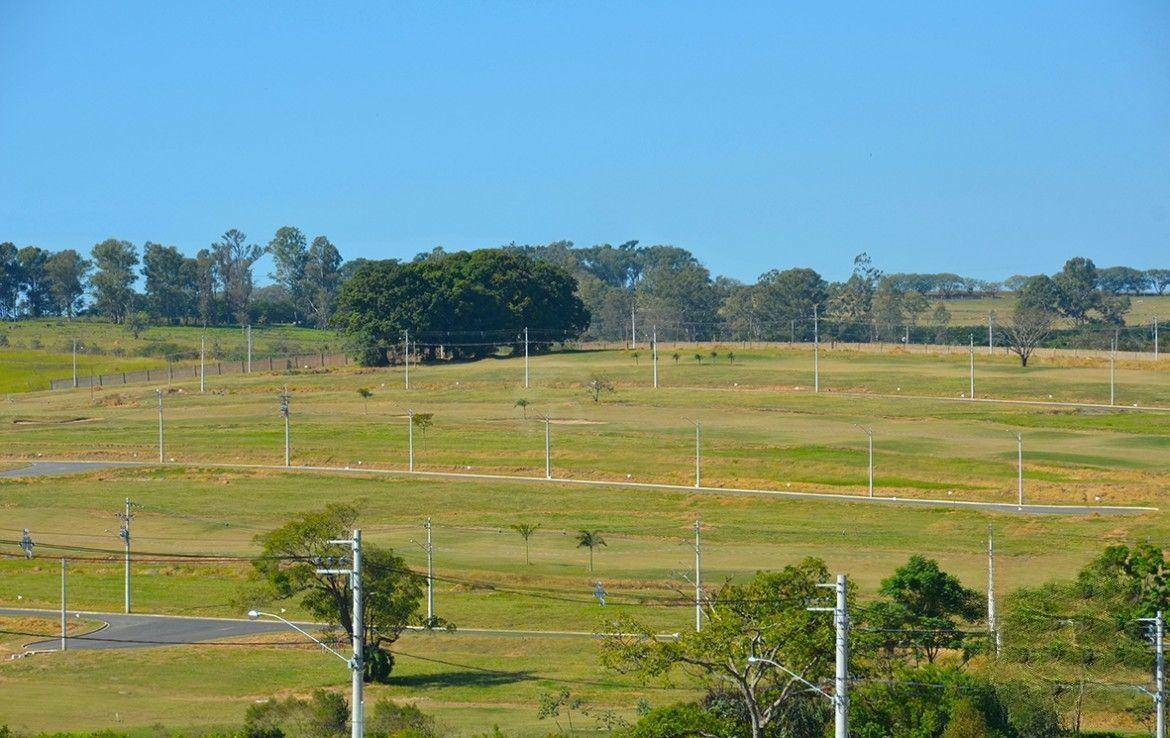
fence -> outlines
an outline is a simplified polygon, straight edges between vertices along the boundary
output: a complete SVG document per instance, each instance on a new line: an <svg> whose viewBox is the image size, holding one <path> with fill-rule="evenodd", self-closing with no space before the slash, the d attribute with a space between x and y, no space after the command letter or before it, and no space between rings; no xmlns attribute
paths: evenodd
<svg viewBox="0 0 1170 738"><path fill-rule="evenodd" d="M78 388L120 386L132 384L190 379L198 379L200 375L200 363L169 363L164 367L135 371L50 379L50 389L55 390ZM347 354L314 353L279 357L253 357L252 372L278 371L348 365L349 359ZM204 376L208 377L248 373L248 363L246 359L232 361L208 360L203 364Z"/></svg>

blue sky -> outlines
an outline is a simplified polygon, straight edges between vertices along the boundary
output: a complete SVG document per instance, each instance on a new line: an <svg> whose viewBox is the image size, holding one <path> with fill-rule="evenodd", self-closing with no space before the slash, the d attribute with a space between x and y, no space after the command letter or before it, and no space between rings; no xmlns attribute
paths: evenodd
<svg viewBox="0 0 1170 738"><path fill-rule="evenodd" d="M1070 255L1089 255L1101 265L1170 266L1170 2L807 3L375 3L76 3L0 0L0 241L87 250L104 237L162 241L192 252L234 226L263 243L284 223L329 235L347 257L407 257L440 244L450 249L569 239L580 245L636 239L691 248L715 272L749 280L771 267L812 266L833 279L847 275L852 254L866 249L886 271L954 271L986 278L1054 270Z"/></svg>

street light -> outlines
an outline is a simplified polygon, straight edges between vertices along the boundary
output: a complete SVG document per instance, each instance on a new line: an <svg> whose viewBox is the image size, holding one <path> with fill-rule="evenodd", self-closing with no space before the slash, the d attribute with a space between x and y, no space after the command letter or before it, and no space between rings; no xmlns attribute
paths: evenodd
<svg viewBox="0 0 1170 738"><path fill-rule="evenodd" d="M329 652L343 661L352 669L354 665L353 658L348 658L294 623L279 615L262 611L252 610L247 613L249 620L256 621L263 617L271 618L280 621L294 630L300 633Z"/></svg>

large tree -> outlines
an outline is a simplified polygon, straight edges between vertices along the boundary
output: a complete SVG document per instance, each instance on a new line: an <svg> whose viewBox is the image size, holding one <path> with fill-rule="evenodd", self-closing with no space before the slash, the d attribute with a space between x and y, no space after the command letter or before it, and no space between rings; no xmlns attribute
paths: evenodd
<svg viewBox="0 0 1170 738"><path fill-rule="evenodd" d="M48 281L53 309L57 314L73 317L81 305L88 274L93 265L73 249L66 249L55 253L49 258L45 266L46 277Z"/></svg>
<svg viewBox="0 0 1170 738"><path fill-rule="evenodd" d="M806 721L811 709L824 725L828 700L810 693L804 682L790 676L792 671L811 683L820 683L829 676L834 648L832 618L824 613L807 610L824 592L816 586L830 578L823 561L811 558L778 571L758 573L744 584L726 584L702 603L705 618L702 631L681 633L677 639L657 640L655 628L633 619L622 619L608 627L614 634L603 641L602 662L611 668L652 677L667 677L677 670L689 674L709 690L726 694L743 713L752 738L768 735L789 735L790 721L799 716ZM783 664L788 673L764 661L748 661L758 658Z"/></svg>
<svg viewBox="0 0 1170 738"><path fill-rule="evenodd" d="M221 236L219 241L210 246L215 259L217 275L222 286L223 296L228 312L238 325L243 325L249 322L249 311L253 285L253 265L265 252L264 248L255 244L246 244L247 235L236 229L230 229Z"/></svg>
<svg viewBox="0 0 1170 738"><path fill-rule="evenodd" d="M303 285L300 290L301 299L305 301L305 311L317 326L322 328L328 325L334 309L340 284L340 268L342 259L338 250L326 236L317 236L313 241L307 252L307 257L303 270ZM297 298L293 296L294 304Z"/></svg>
<svg viewBox="0 0 1170 738"><path fill-rule="evenodd" d="M18 249L12 242L2 242L0 246L0 316L9 317L15 317L18 307L20 291L20 269L17 259Z"/></svg>
<svg viewBox="0 0 1170 738"><path fill-rule="evenodd" d="M318 568L345 568L351 558L349 550L328 542L348 538L358 519L358 510L352 506L335 503L320 511L305 513L273 531L256 536L263 552L254 563L254 577L241 598L249 606L272 600L299 599L301 606L313 617L338 626L351 638L354 631L351 608L352 592L348 576L317 573ZM367 680L386 681L394 665L390 648L414 617L422 597L422 578L409 569L405 561L391 550L364 542L362 547L364 619L364 631L366 647L365 672ZM347 563L336 566L324 566L320 561L341 558Z"/></svg>
<svg viewBox="0 0 1170 738"><path fill-rule="evenodd" d="M130 242L113 239L108 239L94 246L92 254L96 270L90 281L94 292L94 306L97 312L120 324L134 307L135 294L133 288L136 275L134 270L139 261L136 247Z"/></svg>
<svg viewBox="0 0 1170 738"><path fill-rule="evenodd" d="M575 293L576 281L559 268L508 249L486 249L473 252L460 252L408 263L393 261L371 262L361 266L342 287L333 324L342 331L353 353L362 363L375 365L387 363L387 350L400 344L405 330L417 338L428 333L432 345L443 342L455 357L485 356L492 344L481 337L514 340L528 327L534 351L549 343L574 338L588 326L589 314Z"/></svg>
<svg viewBox="0 0 1170 738"><path fill-rule="evenodd" d="M175 246L166 246L148 241L143 248L143 274L145 278L146 299L148 308L155 318L172 323L178 323L188 311L187 303L191 296L191 291L184 282L184 278L191 275L184 272L185 259Z"/></svg>
<svg viewBox="0 0 1170 738"><path fill-rule="evenodd" d="M20 273L20 288L23 295L23 307L25 314L34 317L42 316L51 310L52 298L46 267L50 255L48 251L35 246L28 246L19 250L17 257Z"/></svg>
<svg viewBox="0 0 1170 738"><path fill-rule="evenodd" d="M290 226L284 226L278 229L268 245L268 249L273 259L274 271L268 276L283 287L298 316L304 316L306 312L303 300L303 291L305 284L305 272L309 257L306 237L300 229Z"/></svg>

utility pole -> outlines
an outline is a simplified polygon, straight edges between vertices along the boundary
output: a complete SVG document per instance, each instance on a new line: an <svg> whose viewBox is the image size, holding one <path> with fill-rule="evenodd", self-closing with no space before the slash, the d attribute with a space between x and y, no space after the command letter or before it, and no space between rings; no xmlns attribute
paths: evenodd
<svg viewBox="0 0 1170 738"><path fill-rule="evenodd" d="M546 479L552 479L551 454L551 418L548 414L544 416L545 426L545 467Z"/></svg>
<svg viewBox="0 0 1170 738"><path fill-rule="evenodd" d="M280 396L280 413L283 418L284 424L284 466L289 467L291 462L290 443L290 396L286 387Z"/></svg>
<svg viewBox="0 0 1170 738"><path fill-rule="evenodd" d="M1155 634L1156 695L1155 699L1156 711L1156 738L1166 738L1165 719L1165 690L1164 655L1164 625L1163 614L1160 609L1156 614L1155 621Z"/></svg>
<svg viewBox="0 0 1170 738"><path fill-rule="evenodd" d="M814 392L819 394L819 319L818 306L814 304Z"/></svg>
<svg viewBox="0 0 1170 738"><path fill-rule="evenodd" d="M994 546L992 525L988 525L988 577L987 610L988 627L991 644L995 656L999 656L1001 641L997 620L995 596L994 591L995 577Z"/></svg>
<svg viewBox="0 0 1170 738"><path fill-rule="evenodd" d="M247 361L246 366L246 373L250 374L252 371L252 331L251 326L249 323L246 327Z"/></svg>
<svg viewBox="0 0 1170 738"><path fill-rule="evenodd" d="M848 633L850 626L847 607L847 576L839 573L834 584L816 584L820 588L835 589L836 603L835 607L808 607L810 611L833 612L835 632L835 687L832 699L834 710L834 723L835 727L834 738L848 738L848 716L849 650Z"/></svg>
<svg viewBox="0 0 1170 738"><path fill-rule="evenodd" d="M164 427L163 404L163 393L161 389L156 389L158 422L158 444L159 464L164 463Z"/></svg>
<svg viewBox="0 0 1170 738"><path fill-rule="evenodd" d="M529 378L529 331L526 326L524 329L524 386L526 389L530 387Z"/></svg>
<svg viewBox="0 0 1170 738"><path fill-rule="evenodd" d="M1112 340L1110 356L1110 370L1109 374L1110 388L1110 405L1115 405L1115 363L1118 341L1117 330Z"/></svg>
<svg viewBox="0 0 1170 738"><path fill-rule="evenodd" d="M858 426L867 435L868 445L868 496L872 498L874 495L874 477L873 454L873 438L874 432L872 427L864 427Z"/></svg>
<svg viewBox="0 0 1170 738"><path fill-rule="evenodd" d="M362 574L361 529L354 529L351 539L331 540L330 544L351 546L352 560L350 569L317 569L317 574L344 575L349 577L352 594L352 641L353 655L349 663L351 671L351 738L362 738L364 731L364 702L363 698L364 656L364 612Z"/></svg>
<svg viewBox="0 0 1170 738"><path fill-rule="evenodd" d="M434 585L433 562L432 526L430 517L426 517L424 526L426 531L426 539L425 550L427 557L427 618L428 626L434 622Z"/></svg>
<svg viewBox="0 0 1170 738"><path fill-rule="evenodd" d="M702 429L701 420L694 420L695 430L695 487L698 488L701 486L701 443Z"/></svg>
<svg viewBox="0 0 1170 738"><path fill-rule="evenodd" d="M124 512L116 515L122 522L119 532L119 537L123 540L124 546L124 612L128 614L131 610L130 572L131 556L131 523L133 516L131 509L132 504L130 498L126 498L124 502Z"/></svg>
<svg viewBox="0 0 1170 738"><path fill-rule="evenodd" d="M404 354L405 358L405 389L410 390L410 377L409 373L410 363L410 349L409 332L408 330L404 332L405 338L404 342L405 346L405 350Z"/></svg>
<svg viewBox="0 0 1170 738"><path fill-rule="evenodd" d="M993 329L994 323L994 310L988 310L988 354L993 355L994 337Z"/></svg>
<svg viewBox="0 0 1170 738"><path fill-rule="evenodd" d="M408 423L408 471L413 472L414 470L413 428L414 423L413 419L414 415L413 410L409 409L407 411Z"/></svg>
<svg viewBox="0 0 1170 738"><path fill-rule="evenodd" d="M652 353L653 375L653 387L657 389L659 385L658 380L658 347L656 333L656 326L654 326L652 330Z"/></svg>
<svg viewBox="0 0 1170 738"><path fill-rule="evenodd" d="M1154 358L1156 362L1159 358L1159 320L1157 316L1154 316Z"/></svg>
<svg viewBox="0 0 1170 738"><path fill-rule="evenodd" d="M1018 505L1020 508L1024 504L1023 487L1022 445L1022 434L1018 432L1016 434L1018 450L1018 473L1017 477L1018 485Z"/></svg>
<svg viewBox="0 0 1170 738"><path fill-rule="evenodd" d="M73 388L78 388L77 365L77 340L73 338L72 345L72 384Z"/></svg>
<svg viewBox="0 0 1170 738"><path fill-rule="evenodd" d="M200 342L200 367L199 371L200 387L200 393L205 392L205 338L201 335Z"/></svg>
<svg viewBox="0 0 1170 738"><path fill-rule="evenodd" d="M700 521L697 517L694 523L695 544L694 542L695 560L695 631L700 633L702 624L702 600L701 577L701 526Z"/></svg>
<svg viewBox="0 0 1170 738"><path fill-rule="evenodd" d="M969 398L973 400L975 397L975 392L974 353L973 338L973 333L969 337L970 342L969 357Z"/></svg>
<svg viewBox="0 0 1170 738"><path fill-rule="evenodd" d="M60 560L60 580L61 598L60 621L60 650L63 652L67 650L67 603L66 580L66 570L67 564L66 560L63 556Z"/></svg>

